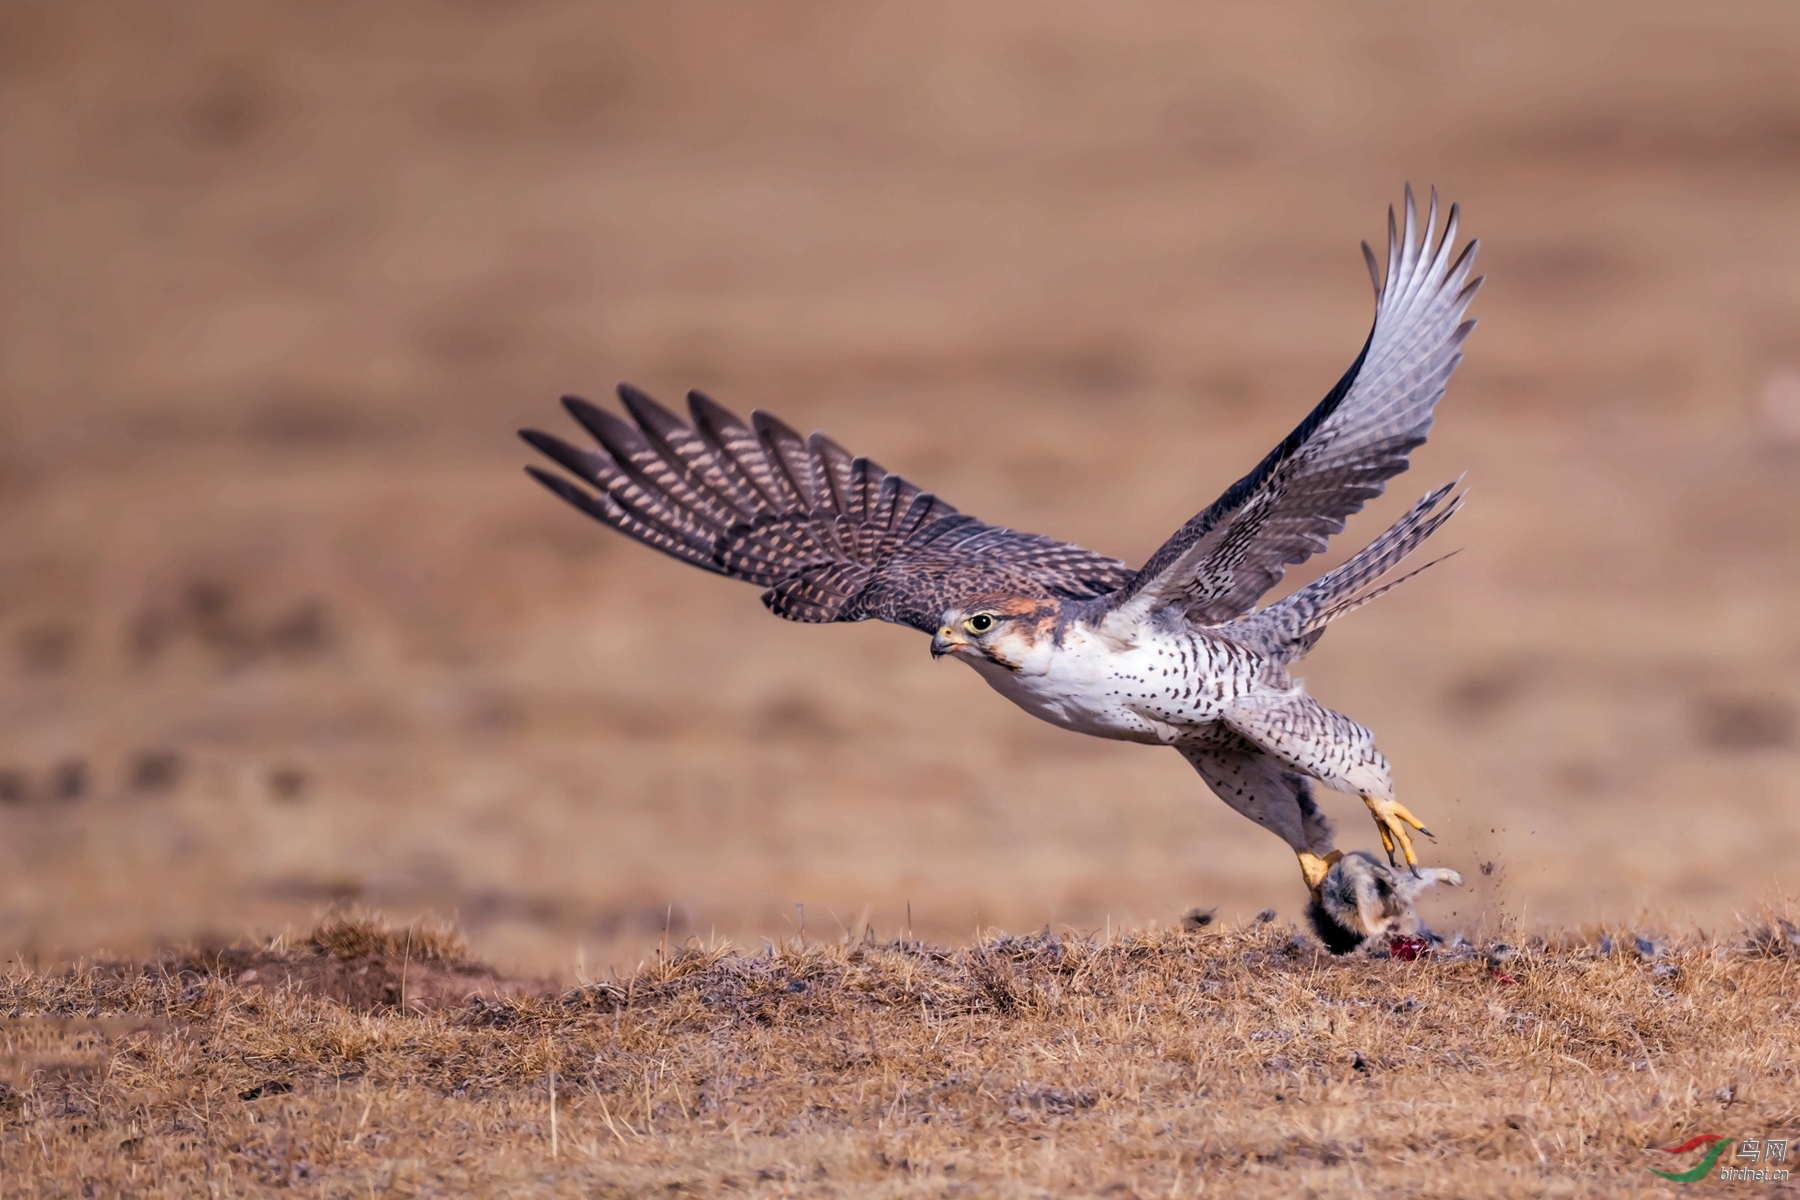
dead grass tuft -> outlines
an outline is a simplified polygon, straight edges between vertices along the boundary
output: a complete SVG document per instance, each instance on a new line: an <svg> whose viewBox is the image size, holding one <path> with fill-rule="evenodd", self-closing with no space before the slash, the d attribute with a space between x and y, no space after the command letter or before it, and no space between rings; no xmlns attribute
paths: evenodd
<svg viewBox="0 0 1800 1200"><path fill-rule="evenodd" d="M461 963L467 958L466 942L454 926L444 923L414 923L397 930L378 913L362 909L328 915L306 937L305 944L335 959L352 960L374 956L411 959L422 962Z"/></svg>
<svg viewBox="0 0 1800 1200"><path fill-rule="evenodd" d="M248 1194L295 1185L321 1193L625 1195L739 1192L748 1195L1276 1195L1420 1191L1468 1196L1661 1193L1650 1148L1703 1132L1762 1138L1799 1134L1800 962L1790 951L1793 909L1773 911L1735 938L1606 929L1338 960L1276 921L1094 935L997 935L960 950L907 942L772 943L753 953L695 942L631 976L562 990L457 960L453 930L426 940L368 914L334 915L305 937L55 973L16 968L0 982L7 1073L0 1085L0 1173L14 1193ZM428 981L424 999L382 991L401 975Z"/></svg>
<svg viewBox="0 0 1800 1200"><path fill-rule="evenodd" d="M1778 917L1753 927L1748 936L1748 946L1754 951L1766 957L1800 960L1800 924L1784 918Z"/></svg>

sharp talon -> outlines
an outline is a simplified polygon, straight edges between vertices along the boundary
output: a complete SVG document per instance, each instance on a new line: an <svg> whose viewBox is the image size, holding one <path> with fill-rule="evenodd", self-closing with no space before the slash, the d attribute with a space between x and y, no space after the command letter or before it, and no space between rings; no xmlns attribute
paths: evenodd
<svg viewBox="0 0 1800 1200"><path fill-rule="evenodd" d="M1435 835L1402 805L1390 800L1384 801L1365 794L1363 798L1371 811L1391 866L1399 867L1400 863L1396 856L1396 851L1402 856L1408 869L1418 878L1417 861L1408 828L1419 831L1435 842Z"/></svg>

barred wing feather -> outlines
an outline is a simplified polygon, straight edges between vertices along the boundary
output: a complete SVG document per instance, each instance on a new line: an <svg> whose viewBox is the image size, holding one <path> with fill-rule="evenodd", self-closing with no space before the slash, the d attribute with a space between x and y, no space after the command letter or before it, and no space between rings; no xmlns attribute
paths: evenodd
<svg viewBox="0 0 1800 1200"><path fill-rule="evenodd" d="M689 394L690 424L627 384L618 393L631 421L572 396L563 404L597 443L589 450L535 430L520 431L522 438L582 482L531 466L531 475L573 506L635 539L700 568L763 586L765 604L780 616L808 623L883 619L931 632L947 608L974 594L1022 583L1066 599L1088 599L1114 591L1133 576L1119 561L1052 539L985 524L863 457L854 457L820 433L806 439L766 412L753 413L749 424L697 391Z"/></svg>

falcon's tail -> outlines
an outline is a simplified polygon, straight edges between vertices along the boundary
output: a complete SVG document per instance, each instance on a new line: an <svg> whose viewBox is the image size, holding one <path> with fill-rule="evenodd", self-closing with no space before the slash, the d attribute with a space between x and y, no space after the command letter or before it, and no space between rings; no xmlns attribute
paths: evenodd
<svg viewBox="0 0 1800 1200"><path fill-rule="evenodd" d="M1455 481L1424 497L1392 526L1352 558L1320 578L1263 610L1220 627L1218 632L1284 663L1297 660L1313 647L1330 622L1366 604L1450 555L1435 559L1381 586L1362 589L1381 580L1458 511L1466 493L1451 496Z"/></svg>

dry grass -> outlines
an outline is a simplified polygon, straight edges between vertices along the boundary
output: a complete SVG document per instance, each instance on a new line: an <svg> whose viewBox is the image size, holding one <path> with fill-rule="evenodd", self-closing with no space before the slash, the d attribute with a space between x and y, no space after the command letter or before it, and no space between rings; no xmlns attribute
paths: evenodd
<svg viewBox="0 0 1800 1200"><path fill-rule="evenodd" d="M1123 933L1112 937L993 936L956 951L907 942L781 943L753 953L690 945L631 977L567 989L496 977L455 958L452 942L360 918L331 920L308 938L56 973L16 969L0 986L10 1081L0 1093L0 1175L6 1194L240 1195L285 1187L311 1195L914 1195L1295 1195L1367 1191L1472 1196L1673 1192L1649 1173L1647 1148L1700 1132L1762 1137L1796 1133L1800 932L1774 917L1728 939L1697 932L1657 945L1620 931L1534 940L1515 950L1458 946L1419 958L1330 958L1280 923ZM345 992L341 981L404 971L419 993Z"/></svg>

